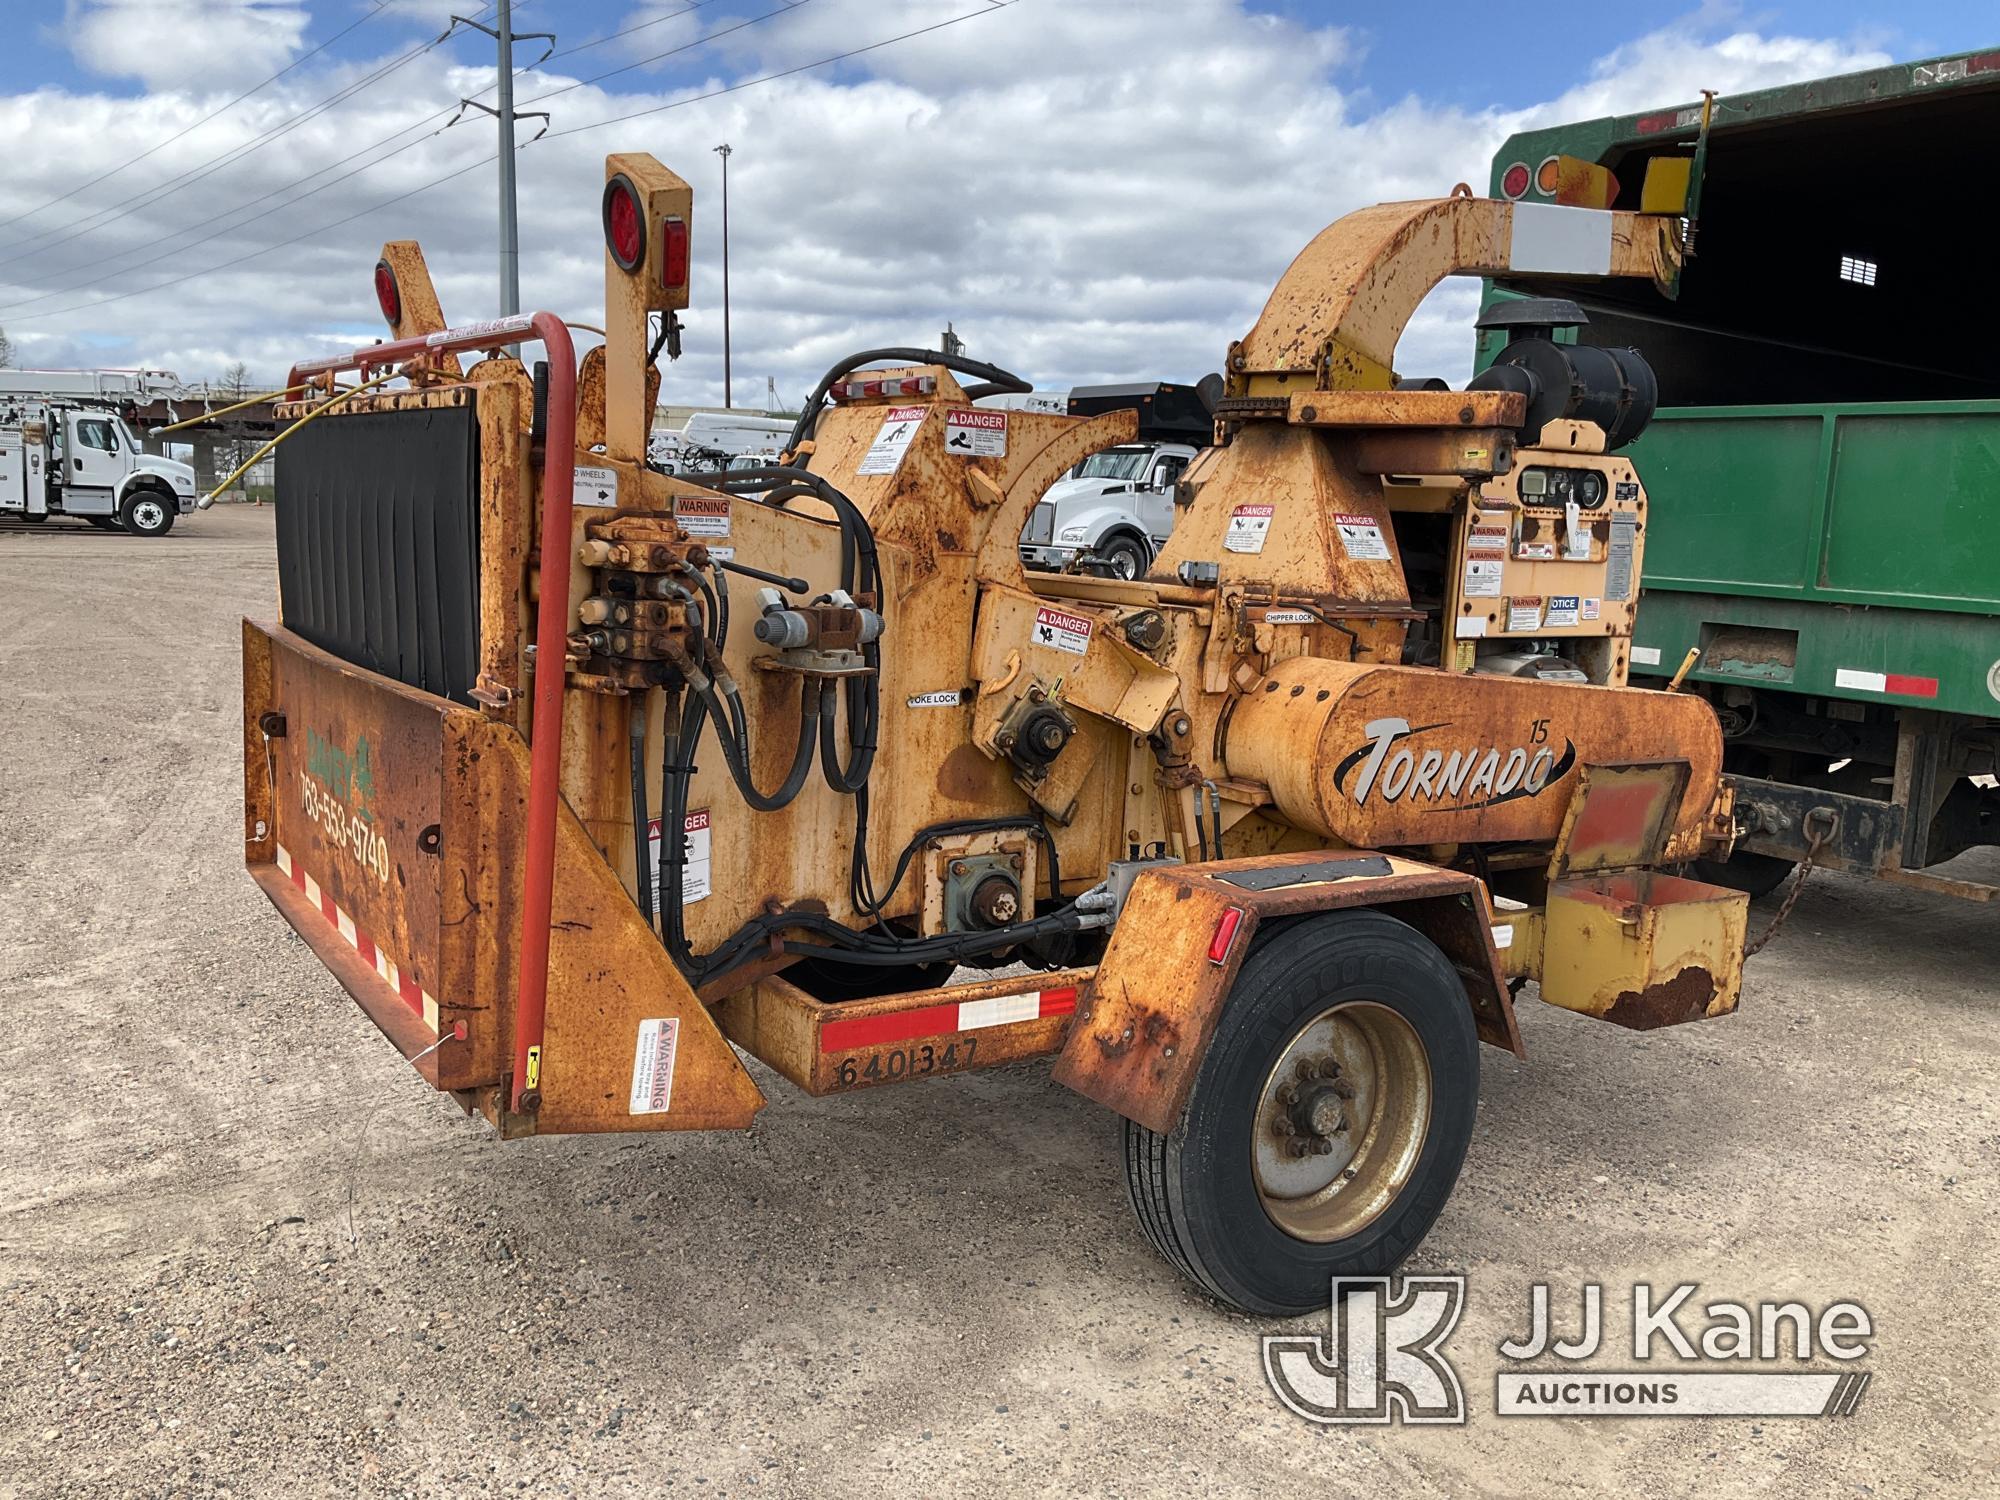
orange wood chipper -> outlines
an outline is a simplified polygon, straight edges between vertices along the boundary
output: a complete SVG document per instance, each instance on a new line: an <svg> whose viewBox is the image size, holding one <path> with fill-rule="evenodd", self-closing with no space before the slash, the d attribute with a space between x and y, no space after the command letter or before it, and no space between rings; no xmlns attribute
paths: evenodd
<svg viewBox="0 0 2000 1500"><path fill-rule="evenodd" d="M605 341L577 360L568 323L548 313L449 327L414 243L388 245L374 274L389 340L294 368L293 428L277 457L280 620L244 623L246 843L255 880L420 1075L504 1134L746 1128L765 1101L738 1048L814 1095L1051 1056L1056 1078L1121 1116L1131 1194L1143 1229L1174 1267L1235 1308L1296 1313L1323 1300L1331 1277L1386 1273L1427 1233L1458 1175L1477 1107L1480 1041L1519 1052L1515 992L1638 1029L1727 1014L1738 1002L1746 898L1671 873L1732 837L1717 721L1700 698L1624 686L1647 508L1641 478L1618 452L1649 416L1652 377L1638 354L1561 345L1529 305L1504 355L1465 392L1399 384L1391 357L1422 296L1449 273L1672 278L1682 254L1676 219L1455 197L1355 212L1311 241L1227 359L1214 445L1186 472L1171 540L1143 579L1023 572L1017 542L1037 497L1089 454L1131 438L1131 413L1084 419L975 404L1024 383L989 364L920 350L869 350L827 374L774 467L669 477L646 463L661 352L677 353L689 279L692 191L649 156L607 159Z"/></svg>

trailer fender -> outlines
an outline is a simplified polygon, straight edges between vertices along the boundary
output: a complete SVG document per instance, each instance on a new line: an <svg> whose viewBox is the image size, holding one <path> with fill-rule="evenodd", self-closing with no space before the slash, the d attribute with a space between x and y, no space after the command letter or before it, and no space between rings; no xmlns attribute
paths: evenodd
<svg viewBox="0 0 2000 1500"><path fill-rule="evenodd" d="M1100 965L1079 996L1076 1018L1054 1067L1056 1080L1156 1133L1168 1133L1178 1120L1202 1063L1218 1015L1260 925L1337 909L1368 907L1383 910L1414 927L1441 950L1459 973L1482 1040L1522 1055L1519 1032L1496 949L1484 883L1469 874L1364 850L1313 850L1147 870L1135 880Z"/></svg>

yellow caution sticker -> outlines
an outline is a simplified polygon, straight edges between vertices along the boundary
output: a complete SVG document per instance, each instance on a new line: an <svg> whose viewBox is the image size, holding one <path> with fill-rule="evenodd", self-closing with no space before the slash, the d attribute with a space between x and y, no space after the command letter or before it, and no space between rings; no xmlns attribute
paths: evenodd
<svg viewBox="0 0 2000 1500"><path fill-rule="evenodd" d="M525 1090L538 1089L541 1060L541 1046L531 1046L527 1052L526 1067Z"/></svg>

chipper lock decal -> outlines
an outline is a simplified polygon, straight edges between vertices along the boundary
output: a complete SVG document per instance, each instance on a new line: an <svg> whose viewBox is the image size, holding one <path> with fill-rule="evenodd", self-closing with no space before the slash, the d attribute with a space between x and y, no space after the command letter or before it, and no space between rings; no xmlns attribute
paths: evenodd
<svg viewBox="0 0 2000 1500"><path fill-rule="evenodd" d="M1668 284L1682 255L1676 219L1607 212L1574 244L1506 202L1460 197L1369 208L1331 225L1293 261L1254 327L1225 348L1213 446L1188 468L1174 532L1141 578L1022 572L1018 542L1042 493L1089 457L1135 439L1133 410L1086 417L976 406L976 388L1027 389L1003 367L926 349L869 350L830 369L769 465L667 475L645 461L663 354L677 355L698 227L689 185L644 154L604 164L605 340L579 363L566 320L549 312L453 327L412 241L386 245L373 276L387 339L297 366L277 463L280 617L244 623L244 835L250 874L413 1068L505 1135L745 1128L766 1102L737 1049L812 1095L870 1088L1048 1057L1056 1079L1122 1116L1128 1184L1144 1232L1212 1297L1260 1313L1306 1312L1338 1272L1384 1275L1441 1211L1473 1129L1481 1042L1521 1052L1512 992L1531 977L1543 1001L1635 1028L1727 1015L1739 994L1745 899L1670 872L1734 835L1718 725L1703 699L1624 686L1646 494L1622 448L1644 427L1653 399L1643 359L1547 338L1562 309L1519 304L1512 343L1465 392L1398 389L1391 360L1408 316L1444 275L1502 273L1513 258ZM1546 554L1509 547L1510 521L1568 542ZM1588 524L1548 497L1593 498Z"/></svg>

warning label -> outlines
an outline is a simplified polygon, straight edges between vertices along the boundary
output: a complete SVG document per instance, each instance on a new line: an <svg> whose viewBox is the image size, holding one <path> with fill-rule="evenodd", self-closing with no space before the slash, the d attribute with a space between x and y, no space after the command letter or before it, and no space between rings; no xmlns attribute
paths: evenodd
<svg viewBox="0 0 2000 1500"><path fill-rule="evenodd" d="M1349 560L1388 561L1391 555L1378 521L1373 517L1362 515L1336 514L1334 518L1343 548Z"/></svg>
<svg viewBox="0 0 2000 1500"><path fill-rule="evenodd" d="M685 863L682 878L682 906L704 900L710 893L710 811L700 808L685 815L682 846ZM649 856L651 864L654 907L657 914L664 889L662 877L662 826L659 819L649 822Z"/></svg>
<svg viewBox="0 0 2000 1500"><path fill-rule="evenodd" d="M666 1112L670 1107L677 1052L679 1018L645 1018L639 1022L629 1101L628 1112L635 1115Z"/></svg>
<svg viewBox="0 0 2000 1500"><path fill-rule="evenodd" d="M1268 536L1275 510L1271 504L1240 504L1233 508L1224 539L1225 549L1235 553L1261 554Z"/></svg>
<svg viewBox="0 0 2000 1500"><path fill-rule="evenodd" d="M727 538L731 531L731 502L728 496L683 495L674 497L674 511L677 524L692 538Z"/></svg>
<svg viewBox="0 0 2000 1500"><path fill-rule="evenodd" d="M1270 624L1308 624L1313 622L1314 617L1312 613L1306 610L1298 609L1273 608L1265 610L1264 621Z"/></svg>
<svg viewBox="0 0 2000 1500"><path fill-rule="evenodd" d="M1550 628L1576 627L1579 621L1580 601L1579 596L1548 596L1547 607L1543 624Z"/></svg>
<svg viewBox="0 0 2000 1500"><path fill-rule="evenodd" d="M1087 653L1093 625L1092 619L1044 607L1037 609L1032 639L1034 645L1082 655Z"/></svg>
<svg viewBox="0 0 2000 1500"><path fill-rule="evenodd" d="M953 454L974 457L1005 457L1007 442L1007 418L1005 412L981 410L950 411L946 415L946 451Z"/></svg>
<svg viewBox="0 0 2000 1500"><path fill-rule="evenodd" d="M1621 512L1611 516L1604 598L1620 602L1631 597L1637 527L1637 516L1630 512Z"/></svg>
<svg viewBox="0 0 2000 1500"><path fill-rule="evenodd" d="M1507 628L1510 633L1532 631L1540 628L1543 621L1543 600L1541 596L1516 596L1509 599Z"/></svg>
<svg viewBox="0 0 2000 1500"><path fill-rule="evenodd" d="M906 700L906 705L909 709L959 707L964 699L961 690L944 690L911 695Z"/></svg>
<svg viewBox="0 0 2000 1500"><path fill-rule="evenodd" d="M1467 559L1465 565L1462 595L1467 598L1479 598L1498 597L1502 594L1504 563L1498 560Z"/></svg>
<svg viewBox="0 0 2000 1500"><path fill-rule="evenodd" d="M1521 539L1515 550L1515 557L1520 560L1537 561L1556 561L1556 544L1551 540L1535 540Z"/></svg>
<svg viewBox="0 0 2000 1500"><path fill-rule="evenodd" d="M1504 556L1507 549L1508 529L1505 524L1478 524L1469 529L1466 546L1467 553L1497 556Z"/></svg>
<svg viewBox="0 0 2000 1500"><path fill-rule="evenodd" d="M857 475L888 474L896 472L910 444L920 427L926 407L900 407L887 410L881 429L856 468Z"/></svg>
<svg viewBox="0 0 2000 1500"><path fill-rule="evenodd" d="M616 470L607 467L577 466L573 469L572 504L578 506L615 507L617 503L618 477Z"/></svg>

